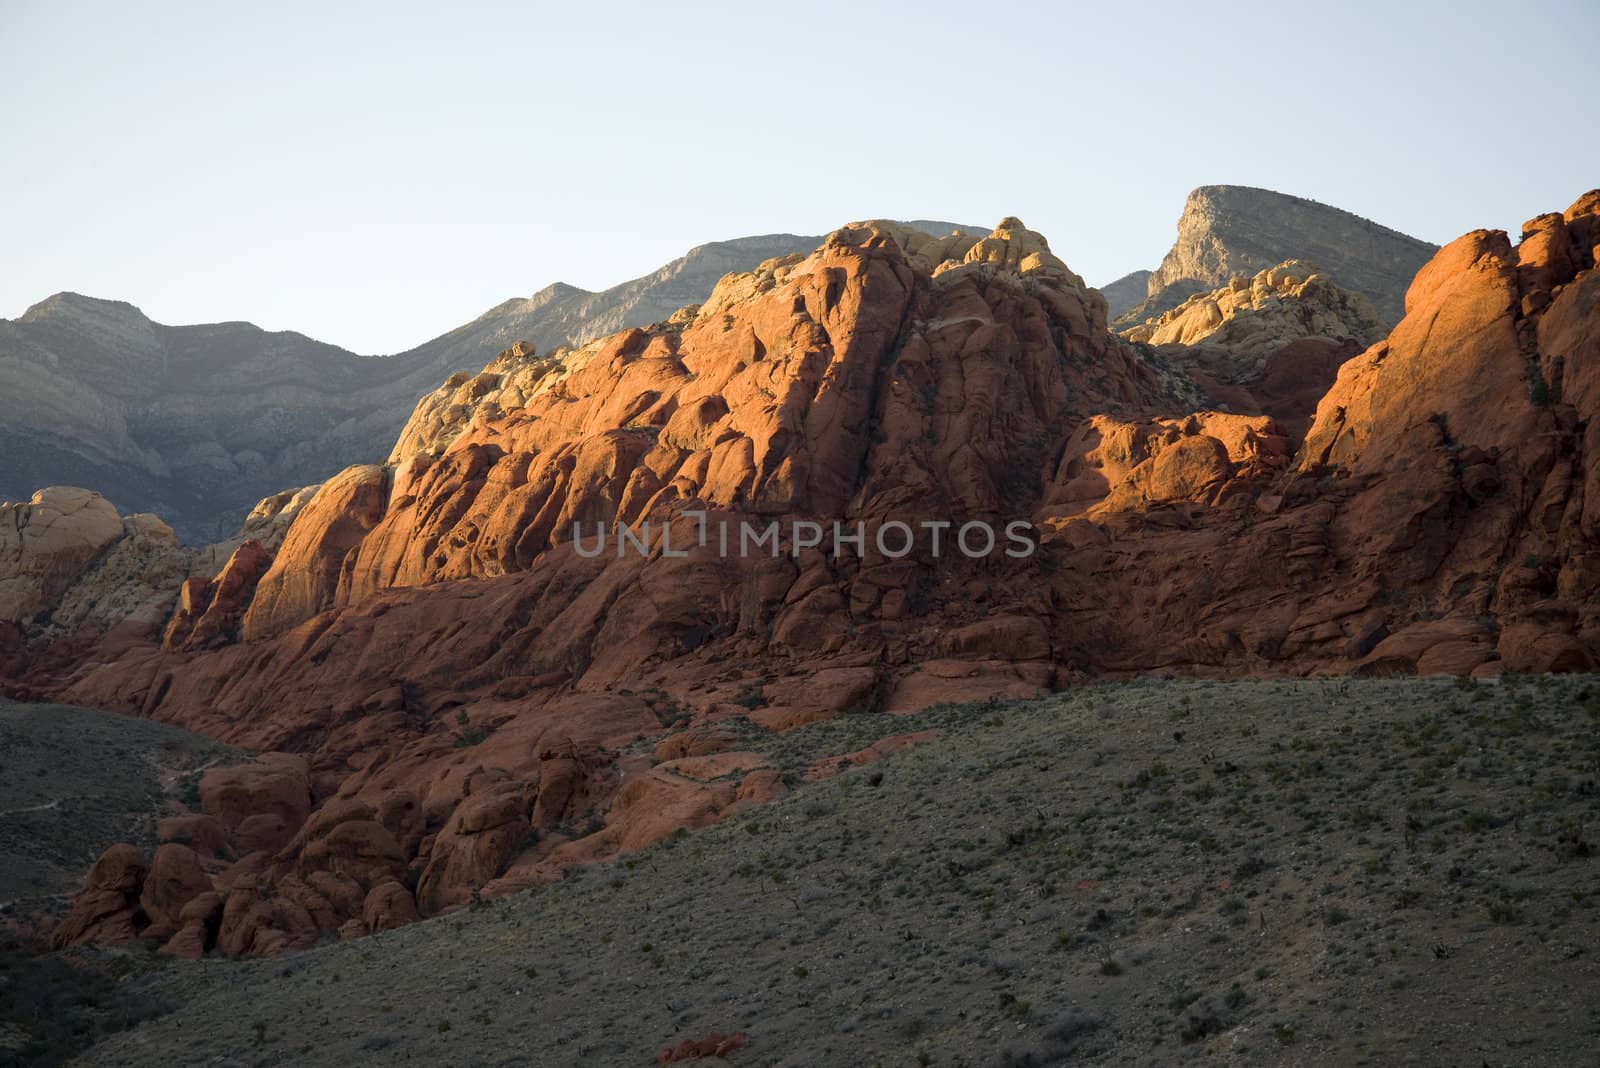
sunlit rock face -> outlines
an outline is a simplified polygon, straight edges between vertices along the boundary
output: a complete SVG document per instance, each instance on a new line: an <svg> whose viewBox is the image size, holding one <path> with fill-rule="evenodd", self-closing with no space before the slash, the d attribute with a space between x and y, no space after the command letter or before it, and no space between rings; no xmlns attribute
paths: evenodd
<svg viewBox="0 0 1600 1068"><path fill-rule="evenodd" d="M211 814L248 859L213 877L228 952L269 953L336 931L353 935L541 879L777 796L782 778L738 746L733 719L779 730L849 711L909 711L940 701L1035 693L1093 675L1544 671L1590 668L1600 647L1600 521L1598 192L1528 225L1521 241L1477 231L1440 250L1412 282L1401 324L1343 365L1301 435L1267 412L1221 411L1178 358L1216 341L1161 349L1107 332L1104 301L1016 219L985 235L916 235L879 222L842 227L816 248L725 278L699 307L559 354L522 344L422 399L385 463L349 467L304 500L275 550L246 549L191 593L169 644L98 655L39 683L72 700L168 719L279 757L263 770L218 774ZM1018 556L887 552L873 535L891 522L1026 522L1038 550ZM668 553L660 526L702 512L712 521L780 525L778 552L725 553L712 541ZM1325 292L1292 266L1237 299L1221 326ZM630 523L648 550L581 554L572 531ZM796 546L795 522L863 524L859 547ZM1301 336L1284 347L1360 341ZM199 643L185 638L221 604ZM86 906L87 930L112 904Z"/></svg>

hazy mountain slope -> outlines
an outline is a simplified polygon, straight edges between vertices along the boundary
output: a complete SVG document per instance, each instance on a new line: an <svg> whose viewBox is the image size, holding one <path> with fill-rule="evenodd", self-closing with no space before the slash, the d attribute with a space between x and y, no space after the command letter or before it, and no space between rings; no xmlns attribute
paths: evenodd
<svg viewBox="0 0 1600 1068"><path fill-rule="evenodd" d="M285 481L315 480L343 462L326 447L373 403L368 393L404 368L402 364L367 359L294 333L270 333L244 322L173 328L152 322L131 304L60 293L30 308L21 318L0 325L0 496L23 499L42 484L76 484L102 491L124 511L157 511L192 541L206 537Z"/></svg>
<svg viewBox="0 0 1600 1068"><path fill-rule="evenodd" d="M458 370L477 371L493 355L519 341L529 341L543 354L563 345L576 345L626 329L663 320L680 308L703 301L724 274L751 270L767 259L810 252L822 240L821 236L781 233L706 243L648 274L599 292L589 291L564 283L555 283L526 298L513 298L493 307L474 320L391 359L406 361L407 405L436 388L440 379ZM917 220L903 224L939 236L953 229L975 229L943 221ZM396 414L392 428L374 459L386 454L410 410Z"/></svg>
<svg viewBox="0 0 1600 1068"><path fill-rule="evenodd" d="M125 512L156 511L191 543L229 534L252 504L279 489L317 483L352 463L381 460L388 452L417 399L457 370L477 371L496 352L522 339L543 351L662 319L679 307L702 300L724 273L750 270L768 258L812 250L820 237L777 234L704 244L650 274L596 294L559 283L526 298L505 301L471 322L402 354L368 358L291 332L267 332L246 322L170 327L152 321L131 304L62 292L35 305L16 321L0 320L0 498L25 499L40 486L67 483L101 491ZM921 221L916 226L946 233L954 224Z"/></svg>
<svg viewBox="0 0 1600 1068"><path fill-rule="evenodd" d="M1146 270L1136 270L1099 288L1108 305L1108 318L1115 319L1145 300L1148 294L1148 280L1153 272Z"/></svg>
<svg viewBox="0 0 1600 1068"><path fill-rule="evenodd" d="M1148 278L1145 303L1128 311L1116 325L1124 329L1173 308L1194 294L1224 285L1235 275L1250 275L1289 259L1307 260L1319 267L1340 286L1366 296L1390 326L1403 316L1405 288L1438 247L1332 206L1270 190L1241 186L1201 186L1190 193L1177 226L1177 238L1160 265Z"/></svg>

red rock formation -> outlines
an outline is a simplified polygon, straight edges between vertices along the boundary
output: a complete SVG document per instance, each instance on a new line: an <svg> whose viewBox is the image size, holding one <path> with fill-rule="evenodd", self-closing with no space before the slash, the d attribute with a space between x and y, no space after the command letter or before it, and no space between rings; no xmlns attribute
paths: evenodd
<svg viewBox="0 0 1600 1068"><path fill-rule="evenodd" d="M391 884L411 892L424 915L707 822L784 790L774 772L745 761L720 723L738 715L777 730L849 709L911 711L939 701L1034 693L1092 674L1568 669L1590 665L1600 645L1595 597L1600 523L1600 274L1594 270L1600 193L1532 222L1521 246L1482 232L1448 245L1417 277L1396 331L1342 368L1301 445L1274 417L1186 411L1190 387L1105 332L1103 305L1013 219L985 241L915 238L878 224L846 228L815 253L726 279L701 309L546 360L512 352L423 402L388 466L355 468L330 481L300 512L245 611L238 644L125 655L82 675L64 697L167 719L253 748L304 753L306 763L208 775L204 806L250 854L212 881L226 899L216 942L227 952L266 952L406 914ZM920 543L901 558L875 544L889 521L1034 521L1037 554L972 559ZM681 540L701 508L711 524L782 522L782 553L739 556ZM573 523L630 523L651 550L585 557L572 542ZM863 547L797 546L796 521L864 523ZM674 517L672 553L660 524Z"/></svg>
<svg viewBox="0 0 1600 1068"><path fill-rule="evenodd" d="M368 894L363 902L362 921L368 931L389 930L415 921L419 915L411 892L398 881L392 880L375 886Z"/></svg>
<svg viewBox="0 0 1600 1068"><path fill-rule="evenodd" d="M847 767L876 763L885 757L913 746L933 741L940 733L936 730L928 730L883 738L860 750L819 761L808 770L805 777L808 782L831 778Z"/></svg>
<svg viewBox="0 0 1600 1068"><path fill-rule="evenodd" d="M307 764L305 758L285 753L267 753L256 763L209 769L202 776L199 787L201 808L232 833L237 833L252 821L265 817L282 823L293 834L306 819L311 803Z"/></svg>
<svg viewBox="0 0 1600 1068"><path fill-rule="evenodd" d="M425 915L470 899L473 893L501 873L529 837L532 829L529 818L530 805L527 788L519 782L509 782L471 796L457 806L450 821L433 841L427 866L417 885L418 904Z"/></svg>
<svg viewBox="0 0 1600 1068"><path fill-rule="evenodd" d="M186 846L168 842L156 850L140 891L139 901L150 923L174 932L180 927L183 910L197 896L211 891L211 884L195 852Z"/></svg>
<svg viewBox="0 0 1600 1068"><path fill-rule="evenodd" d="M52 931L50 941L51 948L94 942L111 943L135 940L140 927L144 926L144 916L139 907L140 892L149 868L149 861L141 850L130 844L118 844L111 847L98 859L85 878L84 889L74 900L72 907Z"/></svg>
<svg viewBox="0 0 1600 1068"><path fill-rule="evenodd" d="M1491 617L1496 623L1473 639L1479 661L1529 671L1586 669L1600 648L1600 612L1593 600L1600 578L1596 541L1600 516L1600 437L1590 428L1600 410L1600 318L1595 312L1600 276L1594 269L1593 235L1600 222L1600 197L1590 193L1562 215L1544 215L1526 224L1522 245L1514 248L1503 232L1476 231L1449 244L1422 270L1408 293L1406 317L1387 340L1346 365L1320 406L1301 458L1302 471L1332 465L1362 490L1335 519L1332 533L1356 564L1357 573L1390 590L1409 590L1449 618Z"/></svg>
<svg viewBox="0 0 1600 1068"><path fill-rule="evenodd" d="M191 898L183 907L179 915L177 932L160 948L162 952L190 959L203 957L209 947L215 943L218 924L222 915L224 900L220 894L207 890Z"/></svg>
<svg viewBox="0 0 1600 1068"><path fill-rule="evenodd" d="M192 577L182 585L179 608L165 630L162 646L164 651L197 651L212 648L239 640L241 618L251 602L260 579L270 563L270 555L258 540L247 539L236 549L216 578Z"/></svg>

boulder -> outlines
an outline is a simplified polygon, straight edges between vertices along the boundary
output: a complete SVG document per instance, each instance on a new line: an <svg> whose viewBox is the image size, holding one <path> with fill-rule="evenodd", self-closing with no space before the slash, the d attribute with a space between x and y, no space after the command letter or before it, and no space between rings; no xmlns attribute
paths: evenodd
<svg viewBox="0 0 1600 1068"><path fill-rule="evenodd" d="M236 835L255 817L268 817L250 824L247 834L270 837L285 828L291 836L301 826L309 812L311 801L307 764L304 758L287 754L265 754L258 762L210 769L202 775L199 789L202 812L218 820L230 833Z"/></svg>
<svg viewBox="0 0 1600 1068"><path fill-rule="evenodd" d="M366 897L363 906L362 920L368 931L389 930L415 921L419 915L411 892L397 881L388 881L373 888Z"/></svg>
<svg viewBox="0 0 1600 1068"><path fill-rule="evenodd" d="M530 798L522 783L510 783L464 800L457 808L445 828L434 841L427 865L417 885L416 904L421 913L428 916L466 900L500 874L529 838L533 827L529 820Z"/></svg>
<svg viewBox="0 0 1600 1068"><path fill-rule="evenodd" d="M184 908L195 898L212 890L211 882L202 867L195 851L187 846L169 842L158 847L153 856L138 899L144 912L152 923L177 927Z"/></svg>
<svg viewBox="0 0 1600 1068"><path fill-rule="evenodd" d="M123 535L123 523L115 507L98 493L73 487L54 486L37 491L27 503L0 503L0 622L26 623L53 609L59 597L83 574L90 564Z"/></svg>
<svg viewBox="0 0 1600 1068"><path fill-rule="evenodd" d="M57 949L79 944L127 942L135 939L148 922L140 906L140 894L151 864L141 849L129 844L119 843L106 850L97 860L85 877L83 891L77 895L68 911L51 931L50 946Z"/></svg>

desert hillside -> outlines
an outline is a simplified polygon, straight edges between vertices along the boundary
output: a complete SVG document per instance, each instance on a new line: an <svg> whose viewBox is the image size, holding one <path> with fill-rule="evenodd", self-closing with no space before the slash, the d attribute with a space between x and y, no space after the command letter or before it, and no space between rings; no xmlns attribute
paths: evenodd
<svg viewBox="0 0 1600 1068"><path fill-rule="evenodd" d="M204 767L239 760L239 751L171 726L83 708L0 701L0 888L0 918L24 922L32 911L58 912L80 886L84 871L103 851L120 840L155 845L158 821L164 807L191 793Z"/></svg>
<svg viewBox="0 0 1600 1068"><path fill-rule="evenodd" d="M126 993L181 1006L93 1049L76 1063L127 1066L203 1063L338 1065L397 1058L422 1063L646 1066L665 1050L723 1035L730 1065L1130 1065L1212 1060L1235 1065L1580 1065L1600 1041L1600 1017L1569 995L1597 984L1594 811L1600 684L1592 677L1492 680L1333 680L1213 683L1173 680L1092 686L1037 700L944 706L911 716L852 715L777 735L742 721L739 744L796 784L793 796L556 883L361 940L262 963L215 961L156 968Z"/></svg>

